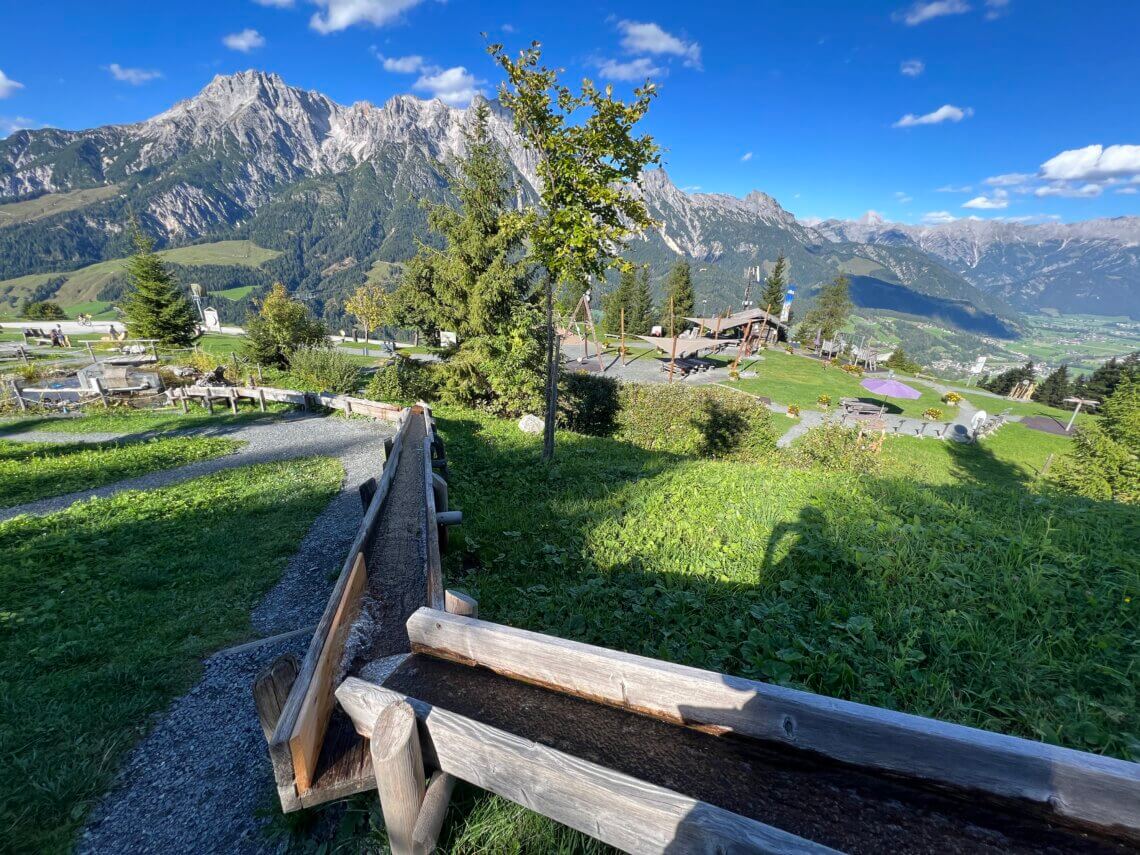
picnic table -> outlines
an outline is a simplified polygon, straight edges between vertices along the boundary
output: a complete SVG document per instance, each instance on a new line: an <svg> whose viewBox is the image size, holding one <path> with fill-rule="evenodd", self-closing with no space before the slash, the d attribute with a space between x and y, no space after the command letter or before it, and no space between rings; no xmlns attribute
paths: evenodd
<svg viewBox="0 0 1140 855"><path fill-rule="evenodd" d="M881 405L852 398L841 398L840 405L846 414L858 417L861 416L872 416L876 417L881 415L883 407Z"/></svg>

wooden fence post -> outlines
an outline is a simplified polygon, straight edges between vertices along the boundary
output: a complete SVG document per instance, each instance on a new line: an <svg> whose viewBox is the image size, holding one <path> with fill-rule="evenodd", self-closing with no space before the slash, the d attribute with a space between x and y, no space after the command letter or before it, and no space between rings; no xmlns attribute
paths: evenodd
<svg viewBox="0 0 1140 855"><path fill-rule="evenodd" d="M259 409L262 413L266 411L266 402L265 393L263 388L259 386L257 392L258 390L258 399Z"/></svg>
<svg viewBox="0 0 1140 855"><path fill-rule="evenodd" d="M270 741L284 705L299 671L299 663L295 654L285 654L278 657L257 676L253 688L254 699L262 729L267 741Z"/></svg>
<svg viewBox="0 0 1140 855"><path fill-rule="evenodd" d="M414 855L414 834L416 822L425 793L425 775L414 710L407 702L401 701L387 705L378 716L371 735L370 748L377 786L390 846L394 855Z"/></svg>

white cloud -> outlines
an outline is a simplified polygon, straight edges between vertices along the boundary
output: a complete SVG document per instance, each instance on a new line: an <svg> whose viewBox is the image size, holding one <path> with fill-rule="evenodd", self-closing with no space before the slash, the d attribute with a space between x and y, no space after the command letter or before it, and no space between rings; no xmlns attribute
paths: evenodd
<svg viewBox="0 0 1140 855"><path fill-rule="evenodd" d="M106 68L115 80L133 85L140 85L163 76L161 71L124 67L116 63L112 63Z"/></svg>
<svg viewBox="0 0 1140 855"><path fill-rule="evenodd" d="M959 219L947 211L935 211L925 213L922 217L922 223L930 225L937 225L949 223Z"/></svg>
<svg viewBox="0 0 1140 855"><path fill-rule="evenodd" d="M972 116L974 112L972 107L960 108L953 105L944 105L935 111L923 115L907 114L892 125L896 128L903 128L924 125L938 124L948 121L957 123L963 119Z"/></svg>
<svg viewBox="0 0 1140 855"><path fill-rule="evenodd" d="M623 36L621 43L625 50L632 53L678 56L682 58L685 66L701 69L701 48L699 43L686 41L667 32L656 23L622 20L617 25Z"/></svg>
<svg viewBox="0 0 1140 855"><path fill-rule="evenodd" d="M650 77L660 76L665 73L664 69L654 64L652 59L645 57L640 57L626 62L610 59L603 60L598 63L598 67L602 76L610 80L623 81L642 81Z"/></svg>
<svg viewBox="0 0 1140 855"><path fill-rule="evenodd" d="M17 90L24 88L24 84L7 77L4 72L0 69L0 99L9 97Z"/></svg>
<svg viewBox="0 0 1140 855"><path fill-rule="evenodd" d="M1000 187L1014 187L1023 185L1032 179L1033 175L1022 173L1008 173L986 178L985 183L991 186Z"/></svg>
<svg viewBox="0 0 1140 855"><path fill-rule="evenodd" d="M925 63L917 59L912 59L901 62L900 66L900 72L904 75L910 77L916 77L922 74L925 69Z"/></svg>
<svg viewBox="0 0 1140 855"><path fill-rule="evenodd" d="M255 29L248 28L239 32L226 35L222 40L224 45L229 48L240 52L247 53L254 49L264 46L266 42L265 38Z"/></svg>
<svg viewBox="0 0 1140 855"><path fill-rule="evenodd" d="M987 210L1001 210L1007 208L1009 204L1007 192L998 188L991 196L981 195L975 197L962 204L963 208Z"/></svg>
<svg viewBox="0 0 1140 855"><path fill-rule="evenodd" d="M358 24L370 24L377 27L383 26L396 18L403 12L418 5L422 0L312 0L315 4L325 10L324 15L320 12L315 13L310 20L310 27L323 34L337 32Z"/></svg>
<svg viewBox="0 0 1140 855"><path fill-rule="evenodd" d="M1094 198L1100 196L1103 191L1103 187L1095 183L1087 183L1078 187L1063 181L1059 181L1046 186L1039 187L1034 193L1038 197L1087 198Z"/></svg>
<svg viewBox="0 0 1140 855"><path fill-rule="evenodd" d="M486 81L478 80L461 65L447 69L428 68L413 85L414 89L428 92L430 97L437 98L447 105L455 107L466 107L475 96L482 93L481 85Z"/></svg>
<svg viewBox="0 0 1140 855"><path fill-rule="evenodd" d="M743 154L740 158L740 162L747 162L751 160L753 156L753 151L748 151Z"/></svg>
<svg viewBox="0 0 1140 855"><path fill-rule="evenodd" d="M280 8L291 8L294 4L294 0L254 0L255 3L262 6Z"/></svg>
<svg viewBox="0 0 1140 855"><path fill-rule="evenodd" d="M896 191L894 194L896 200L901 204L907 204L913 201L913 197L902 191Z"/></svg>
<svg viewBox="0 0 1140 855"><path fill-rule="evenodd" d="M382 63L383 68L387 71L395 73L416 73L426 69L427 66L422 56L416 55L412 55L401 57L384 57L378 54L377 57Z"/></svg>
<svg viewBox="0 0 1140 855"><path fill-rule="evenodd" d="M1044 178L1055 180L1092 181L1140 175L1140 145L1106 145L1094 144L1083 148L1064 151L1043 163L1040 171Z"/></svg>
<svg viewBox="0 0 1140 855"><path fill-rule="evenodd" d="M516 32L515 26L509 23L504 23L506 24L502 24L500 29L505 33L512 34Z"/></svg>
<svg viewBox="0 0 1140 855"><path fill-rule="evenodd" d="M17 131L37 127L41 124L27 117L21 116L8 117L0 116L0 138L4 138Z"/></svg>
<svg viewBox="0 0 1140 855"><path fill-rule="evenodd" d="M961 185L957 186L953 185L945 185L938 188L937 187L935 192L948 193L967 193L972 192L973 188L971 185Z"/></svg>
<svg viewBox="0 0 1140 855"><path fill-rule="evenodd" d="M1140 188L1133 186L1127 186L1116 189L1114 192L1117 194L1126 195L1133 195L1140 194Z"/></svg>
<svg viewBox="0 0 1140 855"><path fill-rule="evenodd" d="M1010 4L1010 0L986 0L985 4L987 8L985 16L986 20L995 20L1007 13Z"/></svg>
<svg viewBox="0 0 1140 855"><path fill-rule="evenodd" d="M920 0L906 9L895 13L892 17L897 21L901 21L911 27L939 17L966 13L971 10L970 5L963 0L932 0L932 2L924 2Z"/></svg>

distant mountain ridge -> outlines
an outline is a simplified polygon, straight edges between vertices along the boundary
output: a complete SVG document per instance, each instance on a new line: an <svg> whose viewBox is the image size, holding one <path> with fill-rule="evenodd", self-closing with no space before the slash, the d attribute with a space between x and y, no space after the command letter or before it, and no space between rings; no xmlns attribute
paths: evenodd
<svg viewBox="0 0 1140 855"><path fill-rule="evenodd" d="M280 254L265 266L265 275L280 278L335 316L346 293L365 279L375 263L404 261L428 235L421 199L448 200L449 165L464 154L473 112L401 94L378 107L364 102L345 107L317 92L290 87L276 74L248 71L215 78L197 95L146 121L82 131L26 130L0 141L0 204L43 194L88 193L83 199L44 216L0 224L0 287L0 296L13 303L21 293L14 277L73 269L130 252L123 224L133 212L166 246L213 239L249 239ZM1111 297L1140 301L1134 281L1118 284L1136 257L1117 253L1118 240L1097 228L1037 255L1026 240L1015 245L1027 256L1016 269L988 249L969 264L969 241L938 229L830 221L815 227L800 223L773 198L757 190L743 197L680 191L661 168L645 172L639 190L658 225L631 242L630 257L649 264L658 283L677 256L692 258L698 295L709 312L737 305L743 296L744 269L785 254L802 295L842 271L852 276L857 304L928 315L974 331L1001 334L1015 313L1008 303L1031 309L1036 294L1050 298L1079 290L1066 276L1080 276L1085 259L1103 259L1112 269L1100 278ZM495 101L489 101L488 129L516 175L520 202L534 198L536 160L513 131L510 115ZM1070 272L1049 268L1048 253L1062 253ZM113 185L119 193L90 192Z"/></svg>

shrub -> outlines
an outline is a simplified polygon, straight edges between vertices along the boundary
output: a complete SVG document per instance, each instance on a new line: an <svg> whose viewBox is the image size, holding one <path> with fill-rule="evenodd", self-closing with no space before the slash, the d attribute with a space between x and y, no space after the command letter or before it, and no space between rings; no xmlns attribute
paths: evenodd
<svg viewBox="0 0 1140 855"><path fill-rule="evenodd" d="M943 411L939 408L935 407L931 407L924 410L922 415L926 419L932 421L937 421L943 418Z"/></svg>
<svg viewBox="0 0 1140 855"><path fill-rule="evenodd" d="M959 393L955 391L950 391L943 395L941 400L945 403L952 406L958 405L963 400L963 396Z"/></svg>
<svg viewBox="0 0 1140 855"><path fill-rule="evenodd" d="M438 384L436 366L432 363L420 362L398 354L386 365L376 372L366 386L365 395L368 399L387 403L409 405L421 400L430 401L435 398Z"/></svg>
<svg viewBox="0 0 1140 855"><path fill-rule="evenodd" d="M790 355L794 355L794 348L791 346L787 346L784 348L786 353Z"/></svg>
<svg viewBox="0 0 1140 855"><path fill-rule="evenodd" d="M66 318L66 314L62 308L58 303L51 301L40 301L36 302L31 302L25 305L22 313L24 318L32 320L61 320Z"/></svg>
<svg viewBox="0 0 1140 855"><path fill-rule="evenodd" d="M826 394L820 394L817 398L817 404L822 407L827 408L831 403L831 397Z"/></svg>
<svg viewBox="0 0 1140 855"><path fill-rule="evenodd" d="M582 434L598 436L612 436L617 427L620 407L620 385L615 378L579 372L566 372L560 377L559 400L559 426Z"/></svg>
<svg viewBox="0 0 1140 855"><path fill-rule="evenodd" d="M801 412L801 408L796 404L789 404L787 407L787 415L793 417L798 417Z"/></svg>
<svg viewBox="0 0 1140 855"><path fill-rule="evenodd" d="M844 427L834 424L826 424L809 431L793 445L790 454L793 463L798 467L835 472L853 472L861 474L874 474L880 467L880 457L869 450L868 443L861 440L857 429Z"/></svg>
<svg viewBox="0 0 1140 855"><path fill-rule="evenodd" d="M354 392L359 384L359 369L348 355L332 347L322 346L302 345L293 350L289 358L289 382L302 390L343 394Z"/></svg>
<svg viewBox="0 0 1140 855"><path fill-rule="evenodd" d="M327 343L327 332L323 323L313 318L308 308L298 300L292 298L281 283L276 283L260 304L256 313L251 312L246 321L246 338L242 346L246 355L258 364L288 368L293 351L304 345L314 346Z"/></svg>
<svg viewBox="0 0 1140 855"><path fill-rule="evenodd" d="M841 366L843 371L853 376L862 377L864 373L863 368L857 365L850 363L848 363Z"/></svg>

